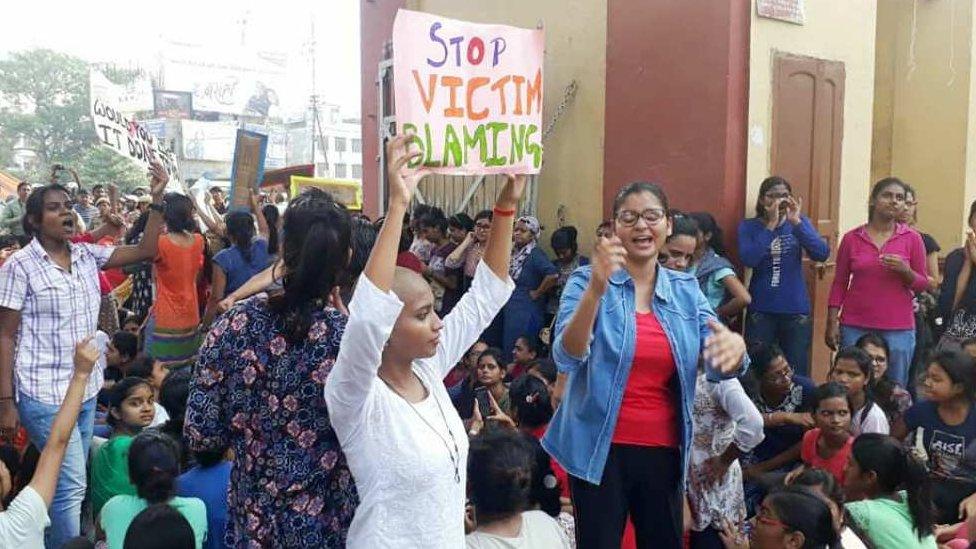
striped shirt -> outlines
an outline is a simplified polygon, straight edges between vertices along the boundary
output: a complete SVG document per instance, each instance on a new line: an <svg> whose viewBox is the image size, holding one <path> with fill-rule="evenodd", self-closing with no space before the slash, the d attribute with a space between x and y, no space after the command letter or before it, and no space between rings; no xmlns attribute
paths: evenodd
<svg viewBox="0 0 976 549"><path fill-rule="evenodd" d="M29 245L15 253L0 268L0 307L21 311L21 318L14 361L15 384L18 392L43 403L60 406L65 396L74 368L73 363L74 345L86 337L96 333L100 301L98 270L110 259L115 247L90 244L70 244L71 264L70 272L57 265L48 255L36 238ZM85 394L86 400L95 396L102 384L102 370L99 366L91 375Z"/></svg>

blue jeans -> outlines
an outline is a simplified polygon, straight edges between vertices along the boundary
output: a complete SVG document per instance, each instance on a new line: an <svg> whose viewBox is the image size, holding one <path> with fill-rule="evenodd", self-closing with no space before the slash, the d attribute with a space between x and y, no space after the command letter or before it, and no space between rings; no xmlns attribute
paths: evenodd
<svg viewBox="0 0 976 549"><path fill-rule="evenodd" d="M890 354L888 361L888 368L885 374L888 378L898 383L903 387L907 387L908 375L914 352L916 332L914 328L909 330L873 330L844 325L840 325L841 346L853 346L863 334L874 333L880 336L888 343Z"/></svg>
<svg viewBox="0 0 976 549"><path fill-rule="evenodd" d="M87 475L86 463L93 431L96 399L92 398L82 404L77 425L72 431L61 468L55 494L49 511L51 526L45 534L45 544L48 549L59 548L68 540L80 535L80 519L82 502L85 496ZM55 417L60 407L35 400L20 393L17 404L20 421L27 431L31 441L40 451L46 443Z"/></svg>
<svg viewBox="0 0 976 549"><path fill-rule="evenodd" d="M786 359L798 375L809 377L809 357L812 341L812 320L809 314L790 314L768 313L756 311L749 311L746 318L746 328L745 335L750 347L756 343L777 344L783 351Z"/></svg>

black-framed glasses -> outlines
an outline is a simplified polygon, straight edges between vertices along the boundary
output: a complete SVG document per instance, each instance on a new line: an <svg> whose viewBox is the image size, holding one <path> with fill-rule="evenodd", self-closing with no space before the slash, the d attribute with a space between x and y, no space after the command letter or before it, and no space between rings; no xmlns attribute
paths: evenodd
<svg viewBox="0 0 976 549"><path fill-rule="evenodd" d="M663 221L666 216L666 211L662 208L648 208L641 212L637 212L632 210L623 210L618 213L616 219L618 223L628 227L635 225L641 217L650 225L656 225Z"/></svg>

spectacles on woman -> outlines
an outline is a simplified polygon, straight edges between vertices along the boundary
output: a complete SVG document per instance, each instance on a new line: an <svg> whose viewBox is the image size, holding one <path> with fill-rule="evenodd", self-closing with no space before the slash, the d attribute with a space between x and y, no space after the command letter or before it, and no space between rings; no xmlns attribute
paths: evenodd
<svg viewBox="0 0 976 549"><path fill-rule="evenodd" d="M623 210L618 213L616 218L617 222L624 226L629 227L635 225L641 217L650 225L658 225L665 217L667 212L662 208L648 208L641 212L637 212L632 210Z"/></svg>

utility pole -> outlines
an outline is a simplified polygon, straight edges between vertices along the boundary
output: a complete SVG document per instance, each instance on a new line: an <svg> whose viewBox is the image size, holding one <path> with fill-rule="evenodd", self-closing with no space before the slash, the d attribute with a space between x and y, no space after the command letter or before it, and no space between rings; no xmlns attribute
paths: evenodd
<svg viewBox="0 0 976 549"><path fill-rule="evenodd" d="M316 72L316 39L314 19L314 14L310 17L311 23L310 51L311 69L311 76L312 86L310 100L310 106L312 113L311 150L312 155L311 160L313 164L313 171L317 166L315 155L316 153L316 140L319 140L323 155L325 171L329 170L327 143L324 138L321 123L319 117Z"/></svg>

